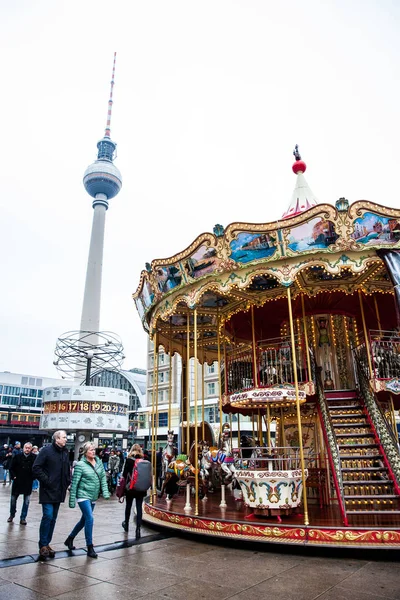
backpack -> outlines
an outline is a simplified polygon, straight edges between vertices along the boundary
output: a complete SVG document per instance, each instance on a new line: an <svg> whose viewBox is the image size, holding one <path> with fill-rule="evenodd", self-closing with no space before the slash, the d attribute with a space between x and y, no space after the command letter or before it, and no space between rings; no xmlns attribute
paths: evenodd
<svg viewBox="0 0 400 600"><path fill-rule="evenodd" d="M151 487L152 481L152 466L150 462L144 459L136 459L133 468L132 475L131 479L129 483L129 490L140 492L145 492Z"/></svg>

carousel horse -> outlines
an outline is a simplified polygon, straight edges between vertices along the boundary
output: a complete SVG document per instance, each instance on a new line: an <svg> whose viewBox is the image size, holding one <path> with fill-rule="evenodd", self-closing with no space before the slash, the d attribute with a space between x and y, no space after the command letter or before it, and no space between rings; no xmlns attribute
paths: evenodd
<svg viewBox="0 0 400 600"><path fill-rule="evenodd" d="M212 470L217 472L217 477L213 479L219 479L222 484L231 483L234 472L234 460L232 454L232 449L229 426L225 425L220 436L218 447L211 447L207 455L207 459L211 464Z"/></svg>
<svg viewBox="0 0 400 600"><path fill-rule="evenodd" d="M201 499L206 497L209 486L211 474L211 470L212 466L210 458L210 450L209 443L204 440L198 443L198 460L199 478L200 476L202 490L200 491L200 495ZM195 463L195 442L193 442L190 451L189 456L190 462L193 466Z"/></svg>
<svg viewBox="0 0 400 600"><path fill-rule="evenodd" d="M167 443L162 452L162 461L161 478L164 482L167 471L169 464L173 462L177 454L177 449L174 443L174 431L169 429L167 436Z"/></svg>
<svg viewBox="0 0 400 600"><path fill-rule="evenodd" d="M196 470L190 462L186 455L178 455L175 460L171 462L168 466L159 496L161 499L166 491L168 501L171 500L174 495L178 492L180 486L190 478L188 477L194 477L196 473Z"/></svg>

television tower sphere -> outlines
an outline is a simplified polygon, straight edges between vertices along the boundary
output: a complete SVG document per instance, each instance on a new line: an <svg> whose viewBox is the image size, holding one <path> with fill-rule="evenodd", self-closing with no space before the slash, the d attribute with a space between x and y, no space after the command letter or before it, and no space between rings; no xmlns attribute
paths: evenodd
<svg viewBox="0 0 400 600"><path fill-rule="evenodd" d="M119 192L122 186L122 177L120 171L110 160L102 159L98 159L87 168L84 174L83 181L84 186L89 195L96 199L98 194L102 194L110 199L116 196ZM110 140L102 139L98 145L103 144L107 141L115 148L115 144Z"/></svg>

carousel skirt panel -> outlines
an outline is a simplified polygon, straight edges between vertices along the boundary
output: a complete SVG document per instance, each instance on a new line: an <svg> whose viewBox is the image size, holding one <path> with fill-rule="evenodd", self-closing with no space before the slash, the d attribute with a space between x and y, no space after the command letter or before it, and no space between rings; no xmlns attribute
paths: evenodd
<svg viewBox="0 0 400 600"><path fill-rule="evenodd" d="M400 548L400 519L393 523L393 518L389 516L382 517L378 514L374 519L358 517L356 522L347 527L342 524L338 507L334 506L321 508L315 505L309 506L309 526L304 526L304 516L301 512L285 517L261 517L255 514L241 502L233 502L227 493L227 508L219 508L220 494L210 495L207 500L199 501L198 515L194 515L195 509L194 497L191 501L191 510L184 510L185 500L181 495L171 501L155 498L153 504L145 500L143 519L150 524L161 526L171 530L214 537L255 542L297 545L313 547L323 547L385 549Z"/></svg>

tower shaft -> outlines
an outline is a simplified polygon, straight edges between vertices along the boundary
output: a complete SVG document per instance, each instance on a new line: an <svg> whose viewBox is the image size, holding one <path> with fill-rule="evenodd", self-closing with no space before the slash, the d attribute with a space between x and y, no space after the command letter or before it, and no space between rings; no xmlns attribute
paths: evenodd
<svg viewBox="0 0 400 600"><path fill-rule="evenodd" d="M103 255L105 226L106 204L98 202L94 207L90 244L86 275L80 330L98 332L100 329L100 315L101 293L102 277ZM103 196L99 193L98 196Z"/></svg>

